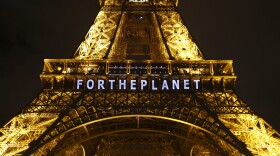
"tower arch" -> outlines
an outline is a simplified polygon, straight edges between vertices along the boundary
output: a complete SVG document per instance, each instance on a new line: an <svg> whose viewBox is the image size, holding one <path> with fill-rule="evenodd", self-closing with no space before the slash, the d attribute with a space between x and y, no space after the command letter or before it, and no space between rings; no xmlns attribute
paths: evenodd
<svg viewBox="0 0 280 156"><path fill-rule="evenodd" d="M101 7L94 23L72 59L45 59L43 71L40 76L42 83L42 92L18 114L0 129L0 155L7 155L25 154L33 155L74 154L96 154L109 153L118 147L130 148L134 150L118 150L120 154L136 153L144 148L153 153L160 154L161 150L153 151L148 146L164 149L172 155L188 155L203 152L214 155L279 155L279 134L274 130L262 119L255 115L254 111L236 95L235 86L236 76L233 70L232 60L205 60L201 52L191 37L178 12L177 7L178 1L170 0L100 0ZM132 142L117 143L114 139L124 140L125 137L131 138ZM147 140L144 146L140 146L136 139ZM114 143L114 146L106 146L110 143ZM149 143L151 137L153 144ZM159 142L160 146L154 146Z"/></svg>

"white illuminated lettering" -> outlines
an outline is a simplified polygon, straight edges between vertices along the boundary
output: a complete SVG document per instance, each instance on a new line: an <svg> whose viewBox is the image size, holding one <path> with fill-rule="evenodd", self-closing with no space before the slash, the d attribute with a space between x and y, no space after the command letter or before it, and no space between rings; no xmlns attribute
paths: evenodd
<svg viewBox="0 0 280 156"><path fill-rule="evenodd" d="M194 80L196 87L197 90L199 86L198 83L201 81L199 80Z"/></svg>
<svg viewBox="0 0 280 156"><path fill-rule="evenodd" d="M152 79L148 80L144 79L130 79L129 81L129 85L130 85L127 89L127 80L123 78L118 80L112 79L104 80L106 79L89 79L84 82L84 80L82 79L77 79L76 84L76 89L83 89L94 90L92 89L105 90L105 89L112 90L116 89L119 90L127 90L125 89L132 90L143 90L148 87L149 89L154 91L163 90L177 90L181 89L188 90L192 88L197 90L200 88L200 84L201 80L199 79L189 80L191 79L183 79L181 80L176 78L171 80L167 79L158 80L156 79ZM107 84L104 83L109 83Z"/></svg>
<svg viewBox="0 0 280 156"><path fill-rule="evenodd" d="M162 86L162 90L165 90L163 89L169 90L169 89L168 85L167 80L163 80Z"/></svg>
<svg viewBox="0 0 280 156"><path fill-rule="evenodd" d="M87 89L91 90L92 89L94 88L94 81L92 79L88 79L90 80L87 80Z"/></svg>
<svg viewBox="0 0 280 156"><path fill-rule="evenodd" d="M82 84L83 80L82 79L78 79L77 82L77 89L80 89L80 87Z"/></svg>
<svg viewBox="0 0 280 156"><path fill-rule="evenodd" d="M110 84L110 88L112 91L113 87L113 82L114 84L115 80L108 80Z"/></svg>
<svg viewBox="0 0 280 156"><path fill-rule="evenodd" d="M174 88L179 89L179 80L172 80L172 89L174 90L176 89Z"/></svg>
<svg viewBox="0 0 280 156"><path fill-rule="evenodd" d="M155 86L155 82L154 81L156 80L152 80L152 90L158 90L157 86L156 88Z"/></svg>
<svg viewBox="0 0 280 156"><path fill-rule="evenodd" d="M146 85L147 87L147 80L141 80L141 90L143 90Z"/></svg>
<svg viewBox="0 0 280 156"><path fill-rule="evenodd" d="M130 83L130 89L132 90L136 90L136 80L131 80Z"/></svg>
<svg viewBox="0 0 280 156"><path fill-rule="evenodd" d="M105 89L104 84L105 83L104 80L98 80L98 89Z"/></svg>
<svg viewBox="0 0 280 156"><path fill-rule="evenodd" d="M184 80L184 89L189 89L189 80Z"/></svg>
<svg viewBox="0 0 280 156"><path fill-rule="evenodd" d="M123 83L122 80L119 80L119 89L123 89L121 88L126 89L126 80L123 80Z"/></svg>

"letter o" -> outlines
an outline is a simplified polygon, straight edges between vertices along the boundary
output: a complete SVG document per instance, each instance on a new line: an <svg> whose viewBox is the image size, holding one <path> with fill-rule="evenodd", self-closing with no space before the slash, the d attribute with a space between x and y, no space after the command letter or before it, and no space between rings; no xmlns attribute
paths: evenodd
<svg viewBox="0 0 280 156"><path fill-rule="evenodd" d="M87 89L88 89L90 90L94 88L94 81L91 79L90 78L87 82Z"/></svg>

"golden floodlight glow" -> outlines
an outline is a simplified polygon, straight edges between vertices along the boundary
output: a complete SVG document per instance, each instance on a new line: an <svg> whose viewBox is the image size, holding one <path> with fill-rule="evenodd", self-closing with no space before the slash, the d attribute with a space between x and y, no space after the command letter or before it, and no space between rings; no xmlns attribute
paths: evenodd
<svg viewBox="0 0 280 156"><path fill-rule="evenodd" d="M159 147L169 153L161 153L167 155L180 155L174 153L175 149L190 147L183 154L198 155L223 155L231 155L236 156L243 155L280 156L280 134L275 130L260 117L256 115L252 109L236 95L235 84L237 78L233 72L232 60L204 60L203 55L194 41L183 22L177 8L178 0L99 0L101 8L93 24L75 53L73 59L45 59L43 71L40 76L41 80L42 92L18 114L5 124L0 130L0 155L10 156L19 155L50 155L62 151L60 155L88 155L87 150L93 150L101 148L101 144L90 143L88 148L76 142L77 139L90 137L90 132L98 133L102 144L111 144L101 137L108 134L107 127L101 122L120 119L112 125L118 127L128 128L121 130L129 134L131 129L139 127L139 117L155 119L152 126L156 126L155 121L165 121L177 130L186 129L186 133L181 133L185 138L192 137L194 144L188 145L174 136L176 143L176 148L172 148L171 143L167 146ZM138 127L130 127L121 120L131 118ZM98 123L98 131L94 131L93 123ZM172 129L165 129L165 135L172 133ZM109 149L104 149L108 155L112 154Z"/></svg>

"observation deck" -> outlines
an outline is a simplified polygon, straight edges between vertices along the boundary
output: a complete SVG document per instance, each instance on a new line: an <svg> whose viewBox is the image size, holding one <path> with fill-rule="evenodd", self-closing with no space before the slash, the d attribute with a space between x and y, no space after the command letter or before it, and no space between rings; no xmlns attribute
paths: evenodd
<svg viewBox="0 0 280 156"><path fill-rule="evenodd" d="M76 83L77 79L84 79L84 80L97 78L108 79L141 79L199 79L201 82L201 90L220 90L224 91L234 90L235 86L236 77L233 70L232 60L200 60L178 61L173 60L163 61L153 61L149 60L141 61L130 60L122 61L94 60L58 59L45 59L43 73L40 75L42 83L42 87L45 89L53 89L76 90Z"/></svg>

